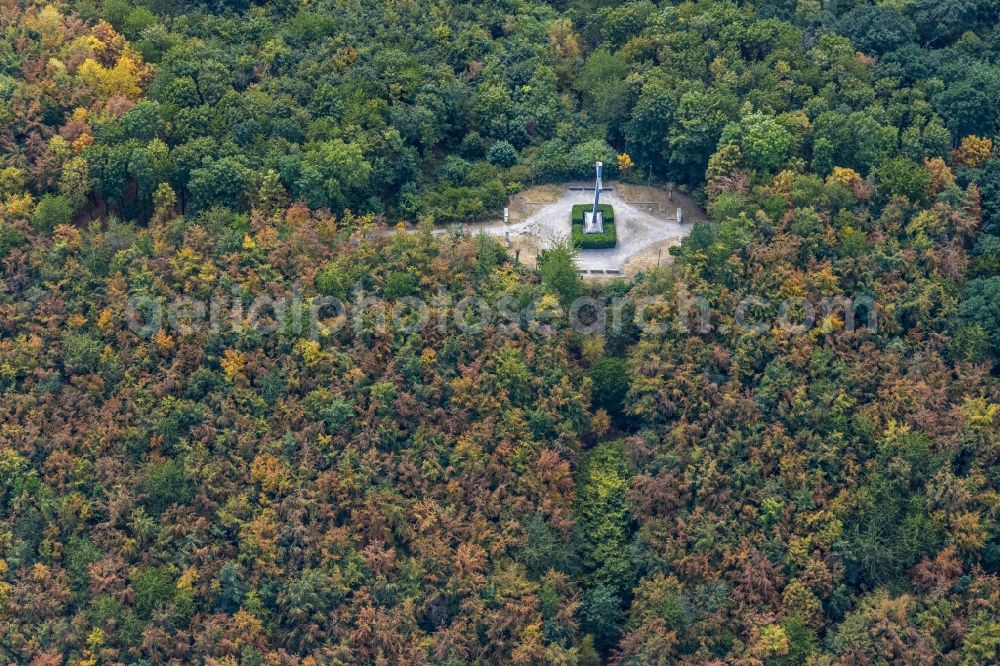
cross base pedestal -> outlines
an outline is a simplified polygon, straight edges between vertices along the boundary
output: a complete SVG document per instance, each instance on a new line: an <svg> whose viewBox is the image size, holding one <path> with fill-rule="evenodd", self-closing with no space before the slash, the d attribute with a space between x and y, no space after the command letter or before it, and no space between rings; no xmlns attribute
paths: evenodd
<svg viewBox="0 0 1000 666"><path fill-rule="evenodd" d="M584 212L584 233L591 234L596 234L603 233L603 216L601 212L594 213L592 212Z"/></svg>

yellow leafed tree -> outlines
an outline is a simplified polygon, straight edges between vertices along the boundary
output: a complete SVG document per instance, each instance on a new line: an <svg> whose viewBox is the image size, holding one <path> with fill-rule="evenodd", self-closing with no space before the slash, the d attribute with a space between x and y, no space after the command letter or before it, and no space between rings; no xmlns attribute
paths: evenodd
<svg viewBox="0 0 1000 666"><path fill-rule="evenodd" d="M129 56L122 56L113 68L105 68L94 60L89 58L78 68L77 77L87 88L93 89L102 98L107 98L119 96L134 100L138 98L142 91L139 84L141 73L141 66L136 64Z"/></svg>
<svg viewBox="0 0 1000 666"><path fill-rule="evenodd" d="M959 166L963 166L973 168L978 168L982 166L987 162L991 155L993 150L993 143L991 139L970 135L963 138L959 147L953 153L953 160Z"/></svg>
<svg viewBox="0 0 1000 666"><path fill-rule="evenodd" d="M625 174L631 171L635 166L635 165L631 157L628 153L621 153L617 159L619 174Z"/></svg>

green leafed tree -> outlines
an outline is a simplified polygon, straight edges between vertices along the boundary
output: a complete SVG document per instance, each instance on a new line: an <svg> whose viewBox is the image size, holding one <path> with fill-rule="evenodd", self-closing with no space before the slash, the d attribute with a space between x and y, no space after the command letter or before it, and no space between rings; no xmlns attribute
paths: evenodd
<svg viewBox="0 0 1000 666"><path fill-rule="evenodd" d="M773 117L760 112L756 112L743 117L739 122L727 125L722 134L719 144L735 143L739 146L747 166L765 172L773 171L785 161L792 146L792 138L788 130Z"/></svg>

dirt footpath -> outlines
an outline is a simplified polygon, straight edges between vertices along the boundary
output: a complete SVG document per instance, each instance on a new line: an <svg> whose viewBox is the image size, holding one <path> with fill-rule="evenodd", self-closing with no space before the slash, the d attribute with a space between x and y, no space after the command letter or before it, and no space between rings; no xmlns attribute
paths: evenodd
<svg viewBox="0 0 1000 666"><path fill-rule="evenodd" d="M578 262L582 275L589 278L628 276L641 270L664 264L669 260L668 248L679 243L690 231L694 222L704 219L704 214L690 197L674 192L671 201L667 191L652 187L607 183L600 200L614 207L618 243L615 248L599 250L580 250ZM502 239L509 235L512 251L520 250L520 261L533 265L539 251L570 237L570 213L573 205L593 203L593 185L571 183L565 186L548 185L529 189L517 195L509 204L509 225L501 221L467 225L470 232L480 231ZM683 209L683 224L676 219L677 208Z"/></svg>

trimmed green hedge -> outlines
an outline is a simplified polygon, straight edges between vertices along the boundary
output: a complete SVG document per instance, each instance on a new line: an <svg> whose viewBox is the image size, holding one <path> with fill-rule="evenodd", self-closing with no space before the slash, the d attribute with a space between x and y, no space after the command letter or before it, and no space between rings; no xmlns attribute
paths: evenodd
<svg viewBox="0 0 1000 666"><path fill-rule="evenodd" d="M573 206L571 219L572 223L572 241L575 246L582 249L604 249L616 247L617 237L615 228L613 206L606 204L599 204L599 210L603 217L604 232L600 234L584 234L584 213L593 211L593 204L579 204Z"/></svg>

